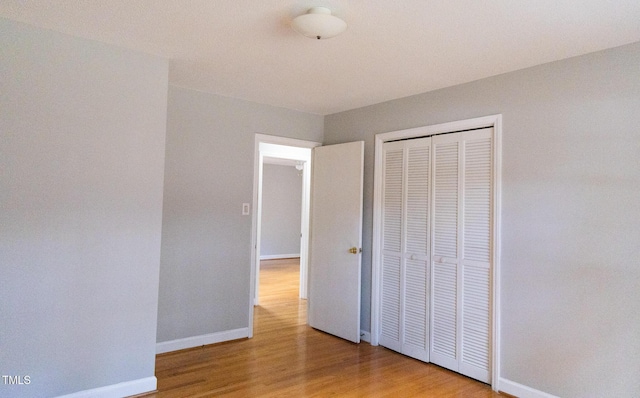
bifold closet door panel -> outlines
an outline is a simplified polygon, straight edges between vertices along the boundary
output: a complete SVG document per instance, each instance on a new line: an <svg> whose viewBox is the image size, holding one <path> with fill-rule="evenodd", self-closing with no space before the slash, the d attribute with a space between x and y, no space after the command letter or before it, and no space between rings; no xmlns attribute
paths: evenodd
<svg viewBox="0 0 640 398"><path fill-rule="evenodd" d="M429 300L429 272L428 268L430 237L429 223L430 203L430 138L388 143L383 145L383 177L382 232L381 313L380 344L402 353L428 362Z"/></svg>
<svg viewBox="0 0 640 398"><path fill-rule="evenodd" d="M492 209L492 189L493 183L492 166L493 162L492 147L493 128L463 134L463 157L464 165L463 194L462 198L464 219L462 231L462 283L461 324L459 328L462 343L461 347L459 372L471 377L488 383L491 379L491 362L490 358L491 348L491 309L491 279Z"/></svg>
<svg viewBox="0 0 640 398"><path fill-rule="evenodd" d="M476 379L486 382L491 381L490 368L490 319L492 212L492 142L493 128L433 137L434 161L432 287L433 295L430 357L432 362Z"/></svg>
<svg viewBox="0 0 640 398"><path fill-rule="evenodd" d="M385 144L383 156L383 182L382 225L381 286L381 324L379 340L381 345L400 352L402 348L401 335L401 277L402 255L403 203L404 145L399 142Z"/></svg>
<svg viewBox="0 0 640 398"><path fill-rule="evenodd" d="M403 353L424 361L428 361L429 305L429 274L430 220L431 150L431 138L423 139L409 140L405 142L406 159L405 208L405 241L404 270Z"/></svg>
<svg viewBox="0 0 640 398"><path fill-rule="evenodd" d="M456 133L433 137L434 166L433 197L433 216L432 232L433 236L432 257L432 298L431 341L430 354L431 362L458 372L458 360L459 346L457 329L459 318L458 306L459 300L458 282L459 246L458 237L460 229L460 205L459 201L460 193L460 133Z"/></svg>

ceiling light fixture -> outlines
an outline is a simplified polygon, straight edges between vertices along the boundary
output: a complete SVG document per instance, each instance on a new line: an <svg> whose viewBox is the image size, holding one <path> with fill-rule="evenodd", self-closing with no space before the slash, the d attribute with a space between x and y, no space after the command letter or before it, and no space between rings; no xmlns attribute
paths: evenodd
<svg viewBox="0 0 640 398"><path fill-rule="evenodd" d="M299 33L307 37L318 39L327 39L338 35L346 30L347 26L346 22L339 18L331 14L331 10L325 7L313 7L307 11L307 13L294 18L292 22L292 28Z"/></svg>

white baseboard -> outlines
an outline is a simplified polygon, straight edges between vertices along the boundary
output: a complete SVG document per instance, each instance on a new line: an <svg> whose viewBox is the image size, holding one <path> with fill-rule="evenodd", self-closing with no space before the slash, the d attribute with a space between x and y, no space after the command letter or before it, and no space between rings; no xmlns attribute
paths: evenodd
<svg viewBox="0 0 640 398"><path fill-rule="evenodd" d="M370 343L371 341L371 337L370 332L364 331L362 329L360 333L361 337L361 341L364 341Z"/></svg>
<svg viewBox="0 0 640 398"><path fill-rule="evenodd" d="M532 388L509 380L503 378L499 378L499 383L498 390L514 396L520 398L558 398L558 397Z"/></svg>
<svg viewBox="0 0 640 398"><path fill-rule="evenodd" d="M156 343L156 353L159 354L184 349L190 348L227 341L244 338L248 337L248 328L241 328L237 329L197 336Z"/></svg>
<svg viewBox="0 0 640 398"><path fill-rule="evenodd" d="M157 380L155 376L145 378L101 387L82 391L66 395L60 396L57 398L118 398L141 394L153 391L157 389Z"/></svg>
<svg viewBox="0 0 640 398"><path fill-rule="evenodd" d="M284 254L266 255L262 255L260 256L260 260L282 259L295 258L299 258L301 254L297 253L299 254Z"/></svg>

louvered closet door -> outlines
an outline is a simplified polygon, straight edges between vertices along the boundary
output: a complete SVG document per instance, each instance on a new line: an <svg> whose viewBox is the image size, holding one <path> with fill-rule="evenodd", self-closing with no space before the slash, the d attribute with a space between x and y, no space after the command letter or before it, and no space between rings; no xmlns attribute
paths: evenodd
<svg viewBox="0 0 640 398"><path fill-rule="evenodd" d="M405 190L406 194L405 221L404 285L403 340L403 353L424 361L428 361L429 334L429 287L430 205L431 138L406 141L406 175Z"/></svg>
<svg viewBox="0 0 640 398"><path fill-rule="evenodd" d="M380 344L398 352L402 350L401 333L401 271L403 256L402 247L403 215L404 211L403 198L404 154L404 146L402 142L384 143L383 152L383 175L382 222L381 285L381 324L379 340Z"/></svg>
<svg viewBox="0 0 640 398"><path fill-rule="evenodd" d="M429 227L430 199L430 146L431 138L385 143L383 150L383 214L381 296L381 323L380 344L407 355L428 362L429 302L429 259L430 231Z"/></svg>
<svg viewBox="0 0 640 398"><path fill-rule="evenodd" d="M430 357L432 362L444 367L457 371L458 367L457 357L458 349L457 335L458 307L458 263L459 199L460 194L459 177L460 172L459 139L460 134L456 133L433 137L434 155L433 207L432 286L433 296L432 300L431 339Z"/></svg>
<svg viewBox="0 0 640 398"><path fill-rule="evenodd" d="M492 212L492 128L433 137L434 157L433 214L432 233L433 239L432 254L432 308L430 354L431 362L485 382L491 382L490 345L490 319Z"/></svg>

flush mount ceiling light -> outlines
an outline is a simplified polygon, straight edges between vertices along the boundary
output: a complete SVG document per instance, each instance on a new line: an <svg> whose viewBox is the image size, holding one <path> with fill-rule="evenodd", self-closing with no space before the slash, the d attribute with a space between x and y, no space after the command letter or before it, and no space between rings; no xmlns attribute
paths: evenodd
<svg viewBox="0 0 640 398"><path fill-rule="evenodd" d="M306 11L308 12L293 19L292 24L292 28L299 33L307 37L318 39L327 39L338 35L346 30L347 26L346 22L335 16L331 15L331 10L325 7L314 7Z"/></svg>

